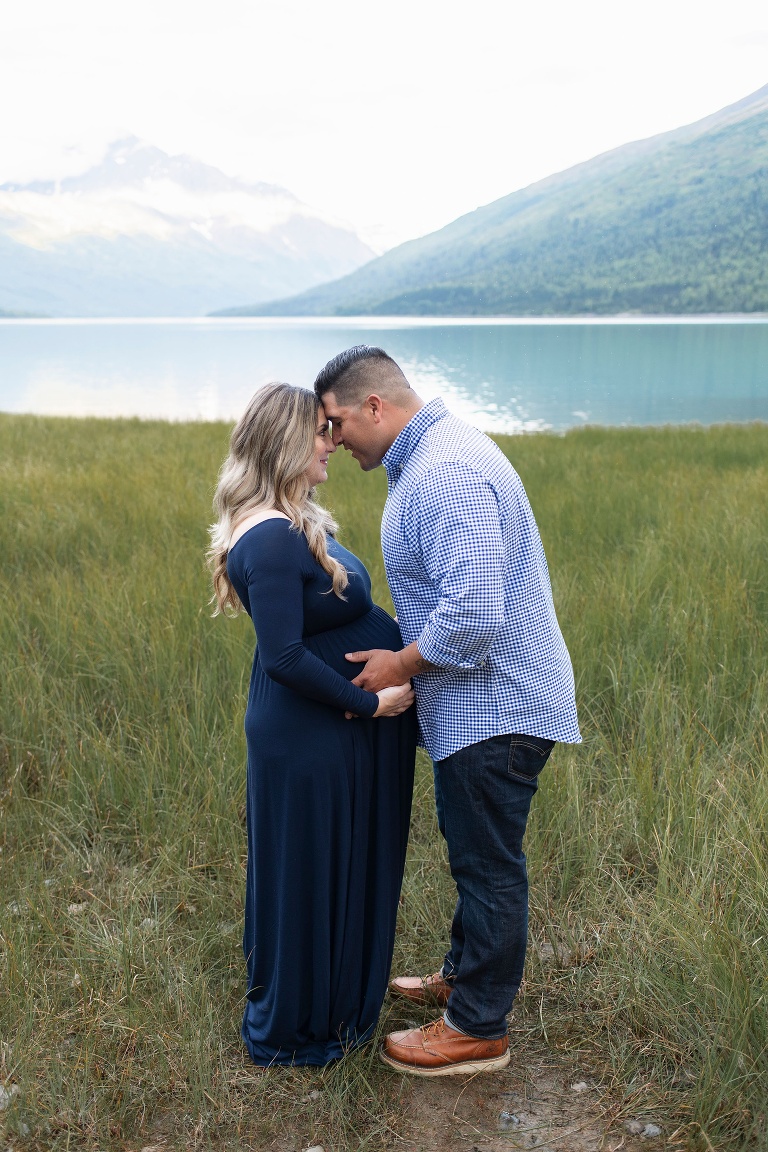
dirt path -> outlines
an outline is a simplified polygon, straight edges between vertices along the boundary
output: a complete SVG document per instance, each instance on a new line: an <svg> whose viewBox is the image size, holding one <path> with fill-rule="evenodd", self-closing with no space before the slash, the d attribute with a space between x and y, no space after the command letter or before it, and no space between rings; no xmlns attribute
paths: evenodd
<svg viewBox="0 0 768 1152"><path fill-rule="evenodd" d="M504 1072L482 1076L415 1080L408 1090L407 1121L402 1147L425 1152L511 1152L514 1148L544 1152L655 1152L681 1146L667 1137L672 1128L658 1117L640 1116L617 1109L587 1077L580 1076L577 1068L529 1040L524 1044L525 1058L523 1067L513 1061ZM640 1134L649 1124L663 1130L658 1134Z"/></svg>

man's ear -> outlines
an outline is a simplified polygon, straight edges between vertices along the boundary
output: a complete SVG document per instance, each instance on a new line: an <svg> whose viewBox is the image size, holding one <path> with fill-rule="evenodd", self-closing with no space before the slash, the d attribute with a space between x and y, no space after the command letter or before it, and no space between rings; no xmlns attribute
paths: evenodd
<svg viewBox="0 0 768 1152"><path fill-rule="evenodd" d="M365 405L370 412L373 418L373 422L377 424L381 422L383 411L383 402L381 397L376 394L371 394L366 398Z"/></svg>

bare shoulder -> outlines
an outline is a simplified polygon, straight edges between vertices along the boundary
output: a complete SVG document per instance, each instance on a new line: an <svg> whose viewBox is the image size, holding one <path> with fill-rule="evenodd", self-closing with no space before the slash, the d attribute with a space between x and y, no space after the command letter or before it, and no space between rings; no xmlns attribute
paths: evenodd
<svg viewBox="0 0 768 1152"><path fill-rule="evenodd" d="M290 518L285 514L274 509L262 509L247 516L237 524L231 536L229 544L230 551L241 537L246 533L259 524L269 520L285 520L290 522Z"/></svg>

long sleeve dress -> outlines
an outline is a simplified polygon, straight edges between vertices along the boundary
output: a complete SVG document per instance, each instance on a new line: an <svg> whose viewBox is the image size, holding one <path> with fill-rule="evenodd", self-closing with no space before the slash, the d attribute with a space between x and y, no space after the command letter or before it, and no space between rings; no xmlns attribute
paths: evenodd
<svg viewBox="0 0 768 1152"><path fill-rule="evenodd" d="M402 642L396 621L371 601L369 573L355 556L329 537L328 552L345 566L350 580L343 600L334 594L330 578L311 554L305 537L283 518L273 518L249 528L229 551L228 574L254 625L258 640L246 708L248 853L244 943L249 985L241 1035L256 1064L324 1065L371 1038L387 988L409 825L416 741L415 709L395 718L373 719L378 698L350 683L361 667L345 660L345 652L377 648L400 649ZM356 712L358 719L345 720L345 710Z"/></svg>

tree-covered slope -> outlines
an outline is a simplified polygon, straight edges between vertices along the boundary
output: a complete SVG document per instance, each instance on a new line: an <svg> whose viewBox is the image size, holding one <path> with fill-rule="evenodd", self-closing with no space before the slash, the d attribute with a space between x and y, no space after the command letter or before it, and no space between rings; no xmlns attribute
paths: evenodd
<svg viewBox="0 0 768 1152"><path fill-rule="evenodd" d="M243 314L504 314L517 315L744 312L768 311L768 85L751 96L695 124L614 150L470 213L437 232L394 249L350 275L286 300L231 312Z"/></svg>

